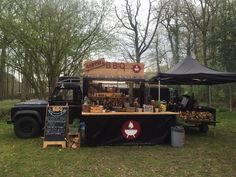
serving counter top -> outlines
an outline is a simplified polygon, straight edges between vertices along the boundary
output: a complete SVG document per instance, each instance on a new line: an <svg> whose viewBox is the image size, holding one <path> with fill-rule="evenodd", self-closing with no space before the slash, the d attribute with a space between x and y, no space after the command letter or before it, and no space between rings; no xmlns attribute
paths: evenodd
<svg viewBox="0 0 236 177"><path fill-rule="evenodd" d="M102 115L106 116L113 115L177 115L180 113L176 112L108 112L96 113L86 112L82 112L82 115L85 116L92 116L97 115L101 116Z"/></svg>

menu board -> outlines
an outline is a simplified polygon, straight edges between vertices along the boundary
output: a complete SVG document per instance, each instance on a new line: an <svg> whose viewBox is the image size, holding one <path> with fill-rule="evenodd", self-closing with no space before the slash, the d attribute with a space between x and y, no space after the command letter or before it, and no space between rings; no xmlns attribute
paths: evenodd
<svg viewBox="0 0 236 177"><path fill-rule="evenodd" d="M44 139L44 141L65 141L67 134L67 127L68 121L69 107L67 106L47 106L45 122Z"/></svg>

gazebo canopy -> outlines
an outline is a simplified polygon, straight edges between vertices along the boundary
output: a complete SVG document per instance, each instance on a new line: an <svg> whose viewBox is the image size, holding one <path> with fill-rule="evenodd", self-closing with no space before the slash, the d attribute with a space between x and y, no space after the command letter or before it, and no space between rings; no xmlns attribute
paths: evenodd
<svg viewBox="0 0 236 177"><path fill-rule="evenodd" d="M151 79L150 81L152 82L156 82L160 80L162 84L171 85L205 85L222 84L227 83L236 82L236 73L225 72L221 72L213 70L198 63L198 61L190 56L187 56L184 60L179 63L165 73L160 73L156 76Z"/></svg>

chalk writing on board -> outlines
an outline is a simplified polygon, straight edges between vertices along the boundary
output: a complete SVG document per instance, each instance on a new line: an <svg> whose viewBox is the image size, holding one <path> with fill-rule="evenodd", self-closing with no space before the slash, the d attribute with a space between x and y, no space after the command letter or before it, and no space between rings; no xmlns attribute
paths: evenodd
<svg viewBox="0 0 236 177"><path fill-rule="evenodd" d="M49 141L64 141L66 137L67 129L68 117L69 107L67 106L48 106L47 109L45 121L45 127L44 136L44 140Z"/></svg>

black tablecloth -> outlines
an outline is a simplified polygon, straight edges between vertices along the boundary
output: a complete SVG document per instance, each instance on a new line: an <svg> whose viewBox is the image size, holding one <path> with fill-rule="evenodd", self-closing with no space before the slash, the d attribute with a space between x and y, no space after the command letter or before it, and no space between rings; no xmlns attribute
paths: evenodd
<svg viewBox="0 0 236 177"><path fill-rule="evenodd" d="M90 116L87 116L82 119L85 123L85 145L91 146L106 145L145 145L166 144L170 144L171 138L171 131L170 127L176 125L176 115L111 115L107 116L101 115L94 115ZM135 131L137 133L132 136ZM131 131L131 135L129 134ZM125 133L128 132L128 134Z"/></svg>

